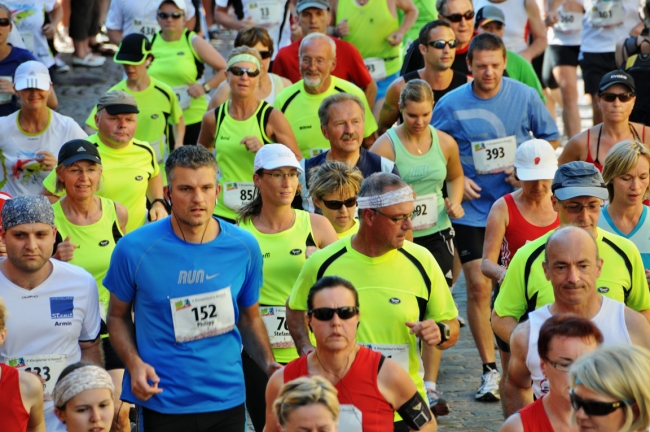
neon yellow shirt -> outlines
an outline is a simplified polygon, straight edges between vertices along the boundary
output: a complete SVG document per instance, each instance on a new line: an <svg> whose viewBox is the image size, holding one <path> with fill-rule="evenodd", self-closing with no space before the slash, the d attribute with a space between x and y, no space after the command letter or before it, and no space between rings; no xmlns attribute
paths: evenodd
<svg viewBox="0 0 650 432"><path fill-rule="evenodd" d="M440 321L455 319L458 313L444 276L436 261L428 250L409 241L405 241L403 248L391 251L379 257L372 258L355 251L351 245L351 237L346 237L315 253L307 260L292 290L289 304L292 310L306 310L309 290L320 277L334 275L342 277L350 281L358 291L360 308L362 318L357 333L357 342L389 354L409 373L421 394L425 397L423 377L418 373L422 365L416 338L404 323L408 321L415 322L425 319Z"/></svg>
<svg viewBox="0 0 650 432"><path fill-rule="evenodd" d="M325 92L316 95L305 92L303 79L284 89L276 98L273 105L282 111L290 124L304 158L309 158L330 149L329 141L323 136L318 115L318 109L325 98L338 93L349 93L358 96L364 104L365 114L364 137L372 135L377 129L377 125L370 107L362 90L353 84L332 75L329 88Z"/></svg>
<svg viewBox="0 0 650 432"><path fill-rule="evenodd" d="M94 134L85 139L97 146L102 162L103 172L100 186L96 194L124 205L128 212L127 233L145 224L147 215L146 202L146 196L149 180L160 173L158 164L153 150L149 144L135 139L124 148L116 149L106 146L99 138L98 134ZM51 193L55 193L56 183L56 173L54 169L43 182L43 186ZM62 196L66 191L56 194Z"/></svg>
<svg viewBox="0 0 650 432"><path fill-rule="evenodd" d="M357 219L354 219L354 223L352 227L349 229L343 232L339 233L337 233L338 238L341 239L347 237L349 237L357 233L359 229L359 223Z"/></svg>
<svg viewBox="0 0 650 432"><path fill-rule="evenodd" d="M545 245L547 238L556 230L553 230L541 237L521 247L511 261L495 302L494 310L500 317L509 316L518 319L530 312L555 301L552 283L546 279L541 263L545 258ZM650 295L641 256L636 247L630 240L597 228L597 241L599 256L604 260L600 277L596 281L597 291L605 296L624 303L635 311L650 310Z"/></svg>

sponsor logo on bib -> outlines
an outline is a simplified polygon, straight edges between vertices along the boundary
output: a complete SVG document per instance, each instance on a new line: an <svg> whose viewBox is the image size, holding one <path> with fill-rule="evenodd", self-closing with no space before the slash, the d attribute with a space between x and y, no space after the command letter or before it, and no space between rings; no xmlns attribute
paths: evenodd
<svg viewBox="0 0 650 432"><path fill-rule="evenodd" d="M392 304L397 304L401 303L401 300L399 298L393 297L394 298L390 298L389 301Z"/></svg>
<svg viewBox="0 0 650 432"><path fill-rule="evenodd" d="M290 251L290 254L294 256L300 255L302 252L302 250L300 249L294 249Z"/></svg>
<svg viewBox="0 0 650 432"><path fill-rule="evenodd" d="M611 290L607 287L601 287L597 288L597 290L599 293L607 293Z"/></svg>
<svg viewBox="0 0 650 432"><path fill-rule="evenodd" d="M103 240L99 242L99 246L103 246L102 247L106 246L110 243L109 240Z"/></svg>
<svg viewBox="0 0 650 432"><path fill-rule="evenodd" d="M135 177L135 180L138 181L142 181L143 179L143 177L138 175L138 176Z"/></svg>

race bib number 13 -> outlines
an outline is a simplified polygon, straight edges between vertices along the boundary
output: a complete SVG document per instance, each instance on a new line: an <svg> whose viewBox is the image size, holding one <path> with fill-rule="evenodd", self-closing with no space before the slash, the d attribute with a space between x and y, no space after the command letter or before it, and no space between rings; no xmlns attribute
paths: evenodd
<svg viewBox="0 0 650 432"><path fill-rule="evenodd" d="M190 296L170 299L170 303L176 342L186 342L211 337L231 331L235 324L235 316L230 287L212 292Z"/></svg>
<svg viewBox="0 0 650 432"><path fill-rule="evenodd" d="M507 136L509 137L495 139L484 141L471 143L472 154L475 167L477 174L483 174L496 173L503 172L505 169L514 165L515 153L517 145L515 136Z"/></svg>
<svg viewBox="0 0 650 432"><path fill-rule="evenodd" d="M5 363L10 366L22 371L36 373L41 379L45 381L44 386L44 401L52 400L52 394L56 383L61 373L67 365L66 355L62 354L53 354L51 355L37 355L9 358L5 359Z"/></svg>

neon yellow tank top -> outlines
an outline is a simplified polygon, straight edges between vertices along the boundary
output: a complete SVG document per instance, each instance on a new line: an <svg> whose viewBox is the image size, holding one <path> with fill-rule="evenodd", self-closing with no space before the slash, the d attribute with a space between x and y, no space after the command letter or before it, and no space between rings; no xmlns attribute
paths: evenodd
<svg viewBox="0 0 650 432"><path fill-rule="evenodd" d="M240 227L250 232L257 240L260 246L264 260L263 267L263 285L260 291L260 310L262 318L266 326L276 360L281 363L287 363L298 357L297 353L286 324L285 303L298 276L306 260L306 246L310 237L313 244L313 235L309 212L295 209L295 221L292 227L282 232L275 234L260 233L250 220L240 223Z"/></svg>
<svg viewBox="0 0 650 432"><path fill-rule="evenodd" d="M388 36L399 29L399 23L397 17L393 17L388 7L386 0L369 0L367 4L360 6L356 4L355 0L339 0L336 17L337 24L347 18L350 32L343 40L352 43L359 51L364 59L373 58L385 59L386 75L389 76L399 71L402 64L401 46L393 46L386 40Z"/></svg>
<svg viewBox="0 0 650 432"><path fill-rule="evenodd" d="M254 190L253 179L255 154L247 150L245 146L240 143L245 136L256 136L263 145L271 142L265 131L265 126L273 108L264 101L260 102L257 110L250 118L241 121L233 119L228 112L229 100L215 110L216 122L215 146L216 152L216 157L220 173L219 183L222 189L217 201L214 214L218 216L234 220L237 216L237 211L241 205L252 200Z"/></svg>
<svg viewBox="0 0 650 432"><path fill-rule="evenodd" d="M54 221L62 240L70 236L70 241L77 245L73 258L69 263L79 266L87 271L95 278L99 292L100 310L101 316L105 321L110 295L109 291L104 287L102 282L108 270L112 253L116 243L123 235L118 222L114 201L99 196L101 204L102 214L98 221L90 225L82 226L73 224L67 219L61 206L61 200L52 205L54 214Z"/></svg>

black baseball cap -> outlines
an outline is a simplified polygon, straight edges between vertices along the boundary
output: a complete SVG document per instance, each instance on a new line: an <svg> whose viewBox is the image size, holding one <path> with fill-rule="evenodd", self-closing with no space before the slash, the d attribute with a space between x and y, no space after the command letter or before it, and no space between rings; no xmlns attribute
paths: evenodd
<svg viewBox="0 0 650 432"><path fill-rule="evenodd" d="M133 33L124 37L114 57L114 61L117 63L133 65L141 65L151 53L151 44L147 37L140 33Z"/></svg>
<svg viewBox="0 0 650 432"><path fill-rule="evenodd" d="M106 93L101 96L96 107L98 112L104 109L111 115L134 113L138 114L137 102L134 97L130 94L120 90L114 90Z"/></svg>
<svg viewBox="0 0 650 432"><path fill-rule="evenodd" d="M632 93L636 93L635 86L634 78L624 71L620 70L614 70L604 75L601 80L599 86L599 92L602 92L613 85L618 84L624 85L628 87Z"/></svg>
<svg viewBox="0 0 650 432"><path fill-rule="evenodd" d="M101 159L97 147L88 141L81 139L74 139L64 144L59 151L58 158L58 164L61 165L68 166L80 160L86 160L101 164Z"/></svg>

